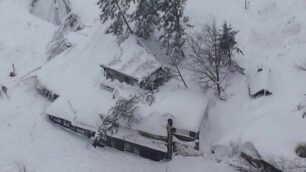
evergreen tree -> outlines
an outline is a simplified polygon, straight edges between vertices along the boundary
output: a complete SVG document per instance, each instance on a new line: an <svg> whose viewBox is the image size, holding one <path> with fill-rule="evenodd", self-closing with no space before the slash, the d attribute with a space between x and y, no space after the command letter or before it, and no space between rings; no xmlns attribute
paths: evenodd
<svg viewBox="0 0 306 172"><path fill-rule="evenodd" d="M158 9L158 1L156 0L137 0L137 6L136 10L130 17L132 22L135 22L135 34L140 37L145 39L149 39L151 35L152 32L154 32L155 27L158 23L159 16Z"/></svg>
<svg viewBox="0 0 306 172"><path fill-rule="evenodd" d="M130 3L134 1L135 0L99 0L98 3L99 7L101 10L100 21L101 19L102 23L106 23L108 21L112 21L109 27L107 28L106 33L113 33L114 35L121 36L128 32L133 33L127 18L127 11L130 7Z"/></svg>
<svg viewBox="0 0 306 172"><path fill-rule="evenodd" d="M185 44L186 40L186 27L191 26L189 25L188 24L188 17L184 16L184 9L186 2L186 0L163 0L160 4L160 8L162 13L161 20L161 24L159 28L162 30L162 37L161 35L160 39L162 42L161 46L166 48L167 55L170 57L170 64L174 66L176 68L178 75L184 83L185 87L187 87L187 86L178 67L181 62L185 56L185 54L183 48Z"/></svg>
<svg viewBox="0 0 306 172"><path fill-rule="evenodd" d="M222 27L220 37L219 39L220 49L228 59L230 67L231 65L232 67L233 61L232 62L233 52L235 51L238 53L243 54L243 53L237 45L236 36L238 32L238 31L232 29L231 25L228 25L226 21L225 21Z"/></svg>
<svg viewBox="0 0 306 172"><path fill-rule="evenodd" d="M149 92L144 94L136 95L128 99L120 98L116 103L109 111L107 115L100 115L102 122L96 135L93 141L94 143L95 144L101 140L105 139L106 136L110 134L111 135L117 133L120 126L119 122L120 120L120 123L124 122L129 128L133 124L137 123L141 120L138 109L140 103L144 105L152 105L152 104L155 100L154 94L153 92Z"/></svg>
<svg viewBox="0 0 306 172"><path fill-rule="evenodd" d="M139 102L139 98L135 96L130 99L120 99L117 101L115 106L110 109L106 117L103 117L106 115L100 115L102 122L99 129L97 134L96 135L95 141L97 141L101 139L105 139L106 134L114 134L118 131L119 125L119 120L124 120L126 121L128 125L138 122L138 110L137 103Z"/></svg>
<svg viewBox="0 0 306 172"><path fill-rule="evenodd" d="M187 0L164 0L160 5L161 10L163 13L161 17L161 24L160 29L162 29L162 35L160 38L162 42L162 46L167 48L167 55L168 55L175 58L174 63L178 63L181 59L185 57L185 55L183 49L186 39L186 34L185 30L187 25L188 19L188 18L184 16L184 9L186 1Z"/></svg>

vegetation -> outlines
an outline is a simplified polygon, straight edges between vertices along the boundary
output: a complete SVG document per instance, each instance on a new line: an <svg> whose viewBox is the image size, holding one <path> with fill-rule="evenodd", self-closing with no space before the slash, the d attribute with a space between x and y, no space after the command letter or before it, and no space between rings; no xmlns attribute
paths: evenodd
<svg viewBox="0 0 306 172"><path fill-rule="evenodd" d="M216 88L218 96L221 98L221 94L224 90L224 81L228 78L229 74L229 70L228 70L233 63L232 59L233 55L233 51L235 50L239 53L243 52L237 47L237 43L235 39L235 36L238 32L233 30L225 22L223 26L223 30L219 31L216 26L215 21L211 25L207 25L203 28L201 32L189 37L188 42L192 52L190 56L192 58L193 64L192 68L190 69L196 76L201 85L212 88Z"/></svg>

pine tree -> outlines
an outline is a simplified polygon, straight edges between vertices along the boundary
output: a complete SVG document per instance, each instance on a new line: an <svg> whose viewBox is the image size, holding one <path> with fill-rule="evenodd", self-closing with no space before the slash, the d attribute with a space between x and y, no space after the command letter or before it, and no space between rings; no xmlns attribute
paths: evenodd
<svg viewBox="0 0 306 172"><path fill-rule="evenodd" d="M158 9L158 1L156 0L137 0L137 6L136 10L130 17L132 22L135 22L135 34L140 37L145 39L149 39L151 35L152 32L154 32L155 27L158 23L159 16Z"/></svg>
<svg viewBox="0 0 306 172"><path fill-rule="evenodd" d="M95 137L95 141L97 141L101 139L105 139L105 138L107 134L112 134L110 135L117 133L119 126L119 120L126 121L127 125L132 125L133 123L137 123L139 119L137 102L138 104L139 100L139 97L135 96L129 99L119 99L116 103L116 105L110 109L106 117L102 115L100 115L102 122L102 123L99 128L98 132Z"/></svg>
<svg viewBox="0 0 306 172"><path fill-rule="evenodd" d="M161 21L161 26L159 27L162 31L162 37L161 35L160 39L162 42L161 46L166 48L167 55L170 57L170 64L174 66L176 69L179 76L184 83L185 87L187 87L187 85L184 80L178 66L181 62L184 59L185 55L183 48L185 44L186 40L186 28L191 25L188 25L188 17L184 16L184 11L186 0L164 0L160 3L160 7L162 12Z"/></svg>
<svg viewBox="0 0 306 172"><path fill-rule="evenodd" d="M228 59L230 67L231 65L232 67L233 61L232 62L233 52L235 51L238 53L243 54L243 53L237 45L236 36L238 32L238 31L232 29L231 25L228 25L226 21L225 21L222 27L220 37L219 39L220 43L220 49Z"/></svg>
<svg viewBox="0 0 306 172"><path fill-rule="evenodd" d="M111 135L117 133L120 126L119 122L120 120L120 123L124 122L126 127L131 127L133 124L138 123L141 119L139 115L139 104L145 105L149 105L150 106L155 101L154 92L146 92L148 93L137 95L136 95L128 99L120 98L116 103L109 111L107 115L100 115L102 122L96 135L93 141L94 143L95 144L101 140L105 139L107 135Z"/></svg>
<svg viewBox="0 0 306 172"><path fill-rule="evenodd" d="M113 33L114 35L121 36L128 32L133 33L127 18L127 11L130 7L130 3L134 1L135 0L98 0L98 4L101 10L100 21L101 19L102 23L106 23L108 21L112 21L109 27L107 28L106 33Z"/></svg>

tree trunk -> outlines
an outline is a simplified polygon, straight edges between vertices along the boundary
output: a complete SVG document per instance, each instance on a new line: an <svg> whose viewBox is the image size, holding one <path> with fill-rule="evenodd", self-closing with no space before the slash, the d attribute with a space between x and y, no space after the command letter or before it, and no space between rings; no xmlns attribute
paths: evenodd
<svg viewBox="0 0 306 172"><path fill-rule="evenodd" d="M218 96L220 99L221 93L221 88L219 83L215 84L217 85L217 90Z"/></svg>
<svg viewBox="0 0 306 172"><path fill-rule="evenodd" d="M124 20L124 21L126 24L128 28L129 31L131 31L129 32L133 34L133 32L124 14L117 0L115 1L118 8L120 12L120 13L122 16Z"/></svg>
<svg viewBox="0 0 306 172"><path fill-rule="evenodd" d="M218 96L220 99L221 93L221 89L219 71L219 65L216 65L216 81L215 81L217 88Z"/></svg>
<svg viewBox="0 0 306 172"><path fill-rule="evenodd" d="M231 57L232 55L230 51L228 53L229 64L230 68L232 65L232 61Z"/></svg>
<svg viewBox="0 0 306 172"><path fill-rule="evenodd" d="M176 68L182 81L183 82L185 87L188 88L186 83L177 65L175 65Z"/></svg>

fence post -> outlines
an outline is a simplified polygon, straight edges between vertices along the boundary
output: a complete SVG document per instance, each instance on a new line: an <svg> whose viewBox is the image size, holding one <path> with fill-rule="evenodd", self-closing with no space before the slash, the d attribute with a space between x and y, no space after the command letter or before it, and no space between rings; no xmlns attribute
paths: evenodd
<svg viewBox="0 0 306 172"><path fill-rule="evenodd" d="M167 159L172 159L173 148L172 137L173 119L172 121L172 119L168 119L167 130L167 148L168 150L167 155Z"/></svg>

